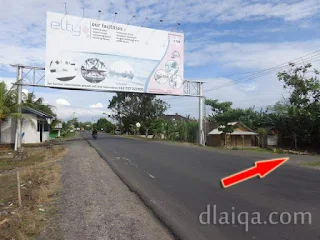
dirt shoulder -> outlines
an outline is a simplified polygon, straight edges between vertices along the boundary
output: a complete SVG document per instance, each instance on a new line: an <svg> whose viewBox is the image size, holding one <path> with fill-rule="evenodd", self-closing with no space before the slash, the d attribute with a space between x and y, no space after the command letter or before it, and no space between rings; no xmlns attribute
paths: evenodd
<svg viewBox="0 0 320 240"><path fill-rule="evenodd" d="M32 239L39 234L44 227L49 223L51 218L55 215L56 211L57 196L60 186L60 175L61 169L59 161L66 152L64 146L43 146L39 145L24 150L23 156L23 160L18 160L11 158L0 160L0 239L15 239L19 240L26 239ZM19 172L21 197L22 207L18 203L18 189L17 172Z"/></svg>
<svg viewBox="0 0 320 240"><path fill-rule="evenodd" d="M111 169L108 165L88 143L82 137L77 137L72 140L65 143L68 145L68 154L61 160L62 168L62 176L61 180L62 188L60 195L60 210L59 216L41 236L40 239L66 239L70 240L74 239L78 240L87 239L173 239L170 234L144 205L138 197L132 192L128 188Z"/></svg>

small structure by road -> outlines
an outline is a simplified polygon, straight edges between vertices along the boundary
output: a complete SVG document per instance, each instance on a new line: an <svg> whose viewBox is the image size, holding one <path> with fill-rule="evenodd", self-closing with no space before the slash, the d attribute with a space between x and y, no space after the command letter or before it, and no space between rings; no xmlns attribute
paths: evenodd
<svg viewBox="0 0 320 240"><path fill-rule="evenodd" d="M38 143L46 141L50 139L49 135L50 129L50 122L53 116L34 109L29 107L23 107L22 112L25 117L22 121L22 143ZM16 121L13 117L9 117L2 123L1 128L1 144L12 144L15 142L16 126Z"/></svg>
<svg viewBox="0 0 320 240"><path fill-rule="evenodd" d="M227 137L227 142L226 140L227 146L237 147L236 146L246 147L255 146L257 142L257 135L259 135L242 123L240 122L232 122L228 124L234 126L235 130L231 133L230 134L228 133L226 137ZM205 143L209 146L224 146L225 142L223 138L223 132L219 129L223 128L223 126L219 126L208 133L207 138L207 143Z"/></svg>
<svg viewBox="0 0 320 240"><path fill-rule="evenodd" d="M62 124L63 123L57 123L57 125L56 123L52 129L51 128L50 134L50 138L59 138L61 136Z"/></svg>

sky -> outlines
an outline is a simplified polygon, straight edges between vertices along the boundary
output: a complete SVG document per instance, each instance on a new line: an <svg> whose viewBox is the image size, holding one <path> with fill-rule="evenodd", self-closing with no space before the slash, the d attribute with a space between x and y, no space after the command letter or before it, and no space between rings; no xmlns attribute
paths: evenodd
<svg viewBox="0 0 320 240"><path fill-rule="evenodd" d="M288 96L289 92L283 89L283 83L277 79L277 72L288 70L287 63L293 61L299 64L312 63L315 68L320 69L320 7L319 0L210 0L107 0L65 0L61 1L51 0L18 0L12 1L0 0L1 11L0 18L0 79L9 82L16 77L16 69L9 64L21 64L44 67L45 58L46 32L46 12L49 11L73 15L81 17L84 9L84 17L98 19L98 10L101 10L100 19L113 22L114 12L118 13L115 21L126 25L135 14L132 25L141 26L147 16L144 26L158 29L185 33L185 60L184 65L185 79L204 81L203 88L205 99L218 99L222 101L232 101L234 107L254 107L258 110L262 107L272 104ZM44 98L45 102L53 106L59 118L65 120L77 117L81 120L94 121L110 113L107 106L114 93L83 91L75 91L30 87L23 91L35 92L36 96ZM198 117L198 99L193 97L160 96L170 104L167 114L172 114L176 113ZM211 113L206 106L206 114Z"/></svg>

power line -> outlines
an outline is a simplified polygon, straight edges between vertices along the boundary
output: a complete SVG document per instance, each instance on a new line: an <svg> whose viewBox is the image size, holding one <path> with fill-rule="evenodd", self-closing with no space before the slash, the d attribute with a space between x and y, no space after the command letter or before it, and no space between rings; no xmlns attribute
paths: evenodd
<svg viewBox="0 0 320 240"><path fill-rule="evenodd" d="M285 69L290 67L288 66L281 66L285 64L287 64L285 63L275 67L263 70L259 72L261 74L254 74L249 76L242 79L240 79L235 82L234 81L217 86L209 90L204 91L206 92L224 87L231 86L240 83L258 78L264 76L268 75L276 71L284 70ZM310 58L304 59L306 61L313 62L314 59L318 59L319 54L316 55ZM297 64L299 64L303 61L293 62L291 61L287 63L290 63L291 62ZM317 58L315 58L316 56Z"/></svg>
<svg viewBox="0 0 320 240"><path fill-rule="evenodd" d="M316 51L298 58L296 58L290 61L277 65L273 67L262 70L256 73L238 80L236 81L229 82L212 88L204 91L205 92L207 92L219 89L224 87L228 87L240 83L248 81L264 76L268 75L274 72L274 71L278 71L283 70L289 67L290 66L286 66L286 64L291 63L299 64L304 62L305 61L311 62L315 60L318 60L320 56L320 50ZM316 55L306 58L304 57L312 55L314 54ZM300 61L295 61L298 60Z"/></svg>
<svg viewBox="0 0 320 240"><path fill-rule="evenodd" d="M235 81L231 81L227 83L217 86L209 90L205 90L204 92L207 92L219 89L225 87L233 86L234 85L248 81L263 77L271 74L275 71L285 70L286 69L290 67L288 66L282 66L284 67L280 67L272 69L264 73L257 75L248 76L251 78L248 78L248 77ZM313 62L313 60L311 59L306 59L310 62ZM298 63L297 61L296 63Z"/></svg>
<svg viewBox="0 0 320 240"><path fill-rule="evenodd" d="M280 67L282 68L275 69L271 71L258 75L250 77L251 78L246 78L231 82L231 81L222 85L217 86L208 90L203 91L205 92L209 92L215 90L221 89L221 88L233 86L237 84L245 82L259 78L264 77L262 76L267 76L274 73L274 71L278 71L283 70L289 67Z"/></svg>

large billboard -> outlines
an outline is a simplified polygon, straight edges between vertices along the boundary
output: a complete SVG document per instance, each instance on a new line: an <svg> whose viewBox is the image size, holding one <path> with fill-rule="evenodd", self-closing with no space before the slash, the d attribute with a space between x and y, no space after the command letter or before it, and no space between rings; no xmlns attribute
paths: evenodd
<svg viewBox="0 0 320 240"><path fill-rule="evenodd" d="M73 89L80 89L104 91L141 92L160 94L183 95L184 69L184 34L116 23L84 18L56 13L48 12L47 17L45 85L49 87Z"/></svg>

